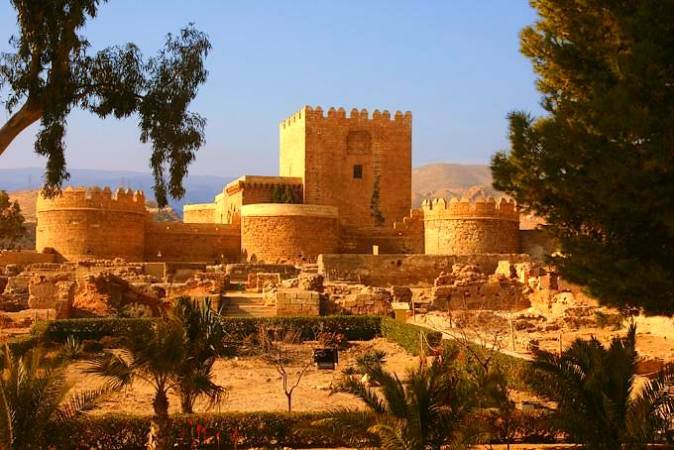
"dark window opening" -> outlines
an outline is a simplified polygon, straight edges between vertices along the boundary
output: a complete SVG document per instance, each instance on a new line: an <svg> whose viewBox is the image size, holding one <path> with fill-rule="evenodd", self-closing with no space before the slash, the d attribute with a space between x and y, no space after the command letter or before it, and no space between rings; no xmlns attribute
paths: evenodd
<svg viewBox="0 0 674 450"><path fill-rule="evenodd" d="M362 165L354 165L353 168L353 178L356 179L362 179L363 177L363 169Z"/></svg>

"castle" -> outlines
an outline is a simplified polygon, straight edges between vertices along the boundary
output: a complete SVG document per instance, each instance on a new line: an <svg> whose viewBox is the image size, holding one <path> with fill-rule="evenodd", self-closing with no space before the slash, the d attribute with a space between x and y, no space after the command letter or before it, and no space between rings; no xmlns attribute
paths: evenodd
<svg viewBox="0 0 674 450"><path fill-rule="evenodd" d="M294 262L314 262L320 254L350 253L475 254L520 252L519 214L513 202L485 199L474 202L438 199L425 202L421 209L411 210L412 114L377 110L370 116L367 110L322 109L306 106L280 123L279 176L243 176L228 184L212 203L184 205L183 223L153 222L146 211L143 193L120 189L114 194L107 188L67 188L56 198L39 197L37 208L37 251L52 249L67 260L121 257L130 261L213 262L223 261Z"/></svg>

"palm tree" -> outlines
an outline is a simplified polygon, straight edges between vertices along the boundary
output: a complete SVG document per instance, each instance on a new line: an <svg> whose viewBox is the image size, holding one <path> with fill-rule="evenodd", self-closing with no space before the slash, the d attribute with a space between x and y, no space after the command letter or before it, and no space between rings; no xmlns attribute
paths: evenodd
<svg viewBox="0 0 674 450"><path fill-rule="evenodd" d="M637 392L634 384L638 357L635 347L637 330L633 324L624 338L615 337L607 348L595 338L588 340L577 339L560 355L542 351L537 352L528 380L530 384L538 394L557 403L554 419L558 427L569 435L571 439L591 450L611 450L623 448L641 448L657 439L659 435L667 430L674 410L674 403L667 392L674 379L674 371L671 366L666 367Z"/></svg>
<svg viewBox="0 0 674 450"><path fill-rule="evenodd" d="M45 448L43 440L46 428L52 424L61 425L73 420L83 411L90 408L106 391L102 389L94 391L87 391L74 395L68 395L71 387L65 380L62 359L57 359L52 362L46 360L40 349L34 349L17 358L6 345L2 354L3 364L0 370L0 448L8 450L40 449Z"/></svg>
<svg viewBox="0 0 674 450"><path fill-rule="evenodd" d="M109 378L110 389L117 390L130 385L137 379L143 380L153 386L155 393L153 401L153 416L148 441L148 449L166 450L171 446L170 432L169 403L168 395L170 390L175 390L177 385L177 373L185 357L185 332L178 322L167 320L159 320L145 331L126 336L121 349L114 352L110 351L97 355L92 358L86 371Z"/></svg>
<svg viewBox="0 0 674 450"><path fill-rule="evenodd" d="M212 381L212 368L217 358L223 356L227 351L224 329L220 320L220 315L212 309L210 299L206 300L200 304L184 297L179 299L173 311L172 318L181 324L185 331L185 357L178 368L177 379L177 388L179 392L182 412L188 414L192 413L195 400L200 396L206 396L209 401L209 408L218 404L223 401L227 393L226 389Z"/></svg>
<svg viewBox="0 0 674 450"><path fill-rule="evenodd" d="M442 355L436 356L429 365L425 357L421 357L419 366L409 371L404 379L383 370L381 364L375 364L367 368L368 381L379 386L376 390L354 375L347 376L338 390L356 395L366 404L373 414L369 416L358 410L344 409L336 411L330 419L322 422L320 426L330 426L334 429L354 429L369 417L373 418L373 424L368 430L378 436L384 449L397 450L413 450L451 448L467 448L479 440L482 433L477 421L473 419L481 397L479 384L469 380L467 373L456 364L457 351L445 350Z"/></svg>
<svg viewBox="0 0 674 450"><path fill-rule="evenodd" d="M162 450L170 448L170 426L168 393L172 391L180 396L183 412L191 413L196 397L203 395L208 396L210 406L219 403L224 397L226 390L212 381L212 368L216 358L224 352L223 332L215 314L210 309L210 304L206 303L201 308L183 298L178 304L175 312L168 317L160 319L144 332L124 337L121 350L97 355L92 358L86 371L108 377L110 389L120 389L131 384L137 379L143 380L153 386L155 393L153 401L153 416L148 447Z"/></svg>

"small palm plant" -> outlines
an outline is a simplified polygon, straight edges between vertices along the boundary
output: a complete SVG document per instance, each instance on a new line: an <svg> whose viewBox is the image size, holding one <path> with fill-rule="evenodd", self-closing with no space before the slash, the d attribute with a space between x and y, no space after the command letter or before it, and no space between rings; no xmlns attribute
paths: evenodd
<svg viewBox="0 0 674 450"><path fill-rule="evenodd" d="M2 352L3 364L0 370L0 448L10 450L38 449L46 448L44 441L45 430L51 425L62 425L74 420L84 411L92 407L97 400L105 394L106 390L87 391L72 395L68 394L72 385L66 383L63 365L53 365L60 360L56 358L53 362L47 360L40 349L34 349L17 358L6 345Z"/></svg>
<svg viewBox="0 0 674 450"><path fill-rule="evenodd" d="M160 320L145 331L126 336L121 349L114 352L110 351L93 356L86 371L90 373L101 375L109 379L108 386L114 391L130 385L137 379L143 380L154 387L153 416L148 441L148 448L162 450L170 448L171 444L168 394L172 389L176 389L178 369L185 358L185 350L184 346L185 334L183 328L176 321Z"/></svg>
<svg viewBox="0 0 674 450"><path fill-rule="evenodd" d="M212 405L222 401L226 390L212 381L212 367L216 358L220 353L223 342L216 319L205 309L201 310L185 301L180 302L175 313L158 321L145 331L124 337L121 350L107 352L93 356L86 371L109 378L109 387L116 390L130 385L137 379L143 380L153 386L155 393L153 401L153 416L148 444L149 448L163 450L171 448L169 405L168 393L172 391L180 396L184 412L190 412L196 398L201 395L206 395Z"/></svg>
<svg viewBox="0 0 674 450"><path fill-rule="evenodd" d="M674 381L674 371L671 366L666 367L638 391L634 385L638 355L636 349L636 328L631 325L625 338L614 338L607 348L595 338L588 340L577 339L560 355L538 350L528 382L538 394L557 403L557 408L554 416L556 425L568 434L572 440L591 450L611 450L623 448L642 448L664 434L671 423L674 404L667 389Z"/></svg>
<svg viewBox="0 0 674 450"><path fill-rule="evenodd" d="M173 311L172 318L182 325L185 331L185 357L179 366L177 376L177 387L181 401L181 408L183 413L192 413L195 401L199 396L205 396L209 401L208 408L212 407L222 402L226 397L227 389L213 382L212 369L218 357L224 356L227 350L224 329L220 320L220 314L212 309L211 301L207 299L200 304L184 297L179 299Z"/></svg>
<svg viewBox="0 0 674 450"><path fill-rule="evenodd" d="M421 356L419 366L409 371L403 379L384 370L380 363L367 366L368 381L380 387L372 388L358 376L347 376L337 390L354 394L362 400L373 414L369 415L357 410L343 409L334 412L331 418L318 424L322 427L329 426L334 429L353 430L369 418L374 421L369 430L378 436L382 448L392 450L413 450L449 448L467 448L481 439L482 431L474 417L481 396L479 385L469 378L466 372L456 364L458 352L454 350L446 350L440 355L435 357L430 364Z"/></svg>

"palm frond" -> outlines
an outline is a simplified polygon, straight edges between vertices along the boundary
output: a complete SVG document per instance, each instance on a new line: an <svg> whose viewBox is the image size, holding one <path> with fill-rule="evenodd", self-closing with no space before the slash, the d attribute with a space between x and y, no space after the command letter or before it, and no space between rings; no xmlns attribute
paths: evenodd
<svg viewBox="0 0 674 450"><path fill-rule="evenodd" d="M120 354L111 352L103 352L105 353L95 355L90 358L84 370L85 373L107 377L109 380L107 388L111 390L118 390L132 384L135 376L134 365Z"/></svg>

